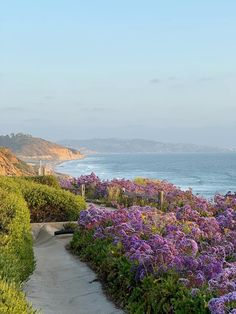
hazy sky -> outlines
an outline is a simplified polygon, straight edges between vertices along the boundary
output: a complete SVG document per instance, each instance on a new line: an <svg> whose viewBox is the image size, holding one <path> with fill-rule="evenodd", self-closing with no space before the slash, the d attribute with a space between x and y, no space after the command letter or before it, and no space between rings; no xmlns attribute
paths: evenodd
<svg viewBox="0 0 236 314"><path fill-rule="evenodd" d="M52 140L70 138L113 137L153 139L172 142L187 142L236 147L236 0L164 0L160 1L156 0L43 0L37 1L27 0L1 1L0 12L0 133L25 132Z"/></svg>

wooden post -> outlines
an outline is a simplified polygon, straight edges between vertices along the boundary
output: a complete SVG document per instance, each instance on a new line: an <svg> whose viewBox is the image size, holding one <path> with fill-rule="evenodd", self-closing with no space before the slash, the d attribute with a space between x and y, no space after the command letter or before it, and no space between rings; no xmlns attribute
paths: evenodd
<svg viewBox="0 0 236 314"><path fill-rule="evenodd" d="M43 175L42 170L42 162L40 159L38 171L38 175L41 176Z"/></svg>
<svg viewBox="0 0 236 314"><path fill-rule="evenodd" d="M161 190L158 194L158 201L160 208L161 211L163 208L164 196L164 192L162 191Z"/></svg>
<svg viewBox="0 0 236 314"><path fill-rule="evenodd" d="M85 197L85 184L82 184L81 187L81 195L84 199Z"/></svg>

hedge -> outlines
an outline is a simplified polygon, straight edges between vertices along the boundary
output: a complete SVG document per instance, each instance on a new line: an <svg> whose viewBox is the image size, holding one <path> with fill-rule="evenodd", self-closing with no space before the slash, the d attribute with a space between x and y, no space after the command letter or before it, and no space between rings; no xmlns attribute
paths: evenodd
<svg viewBox="0 0 236 314"><path fill-rule="evenodd" d="M79 196L76 196L69 192L41 185L33 185L29 186L26 186L22 192L25 199L26 200L31 213L31 222L64 221L70 221L77 220L79 215L80 211L86 208L86 204L83 198Z"/></svg>
<svg viewBox="0 0 236 314"><path fill-rule="evenodd" d="M0 188L9 191L16 191L22 195L26 202L30 210L31 218L31 222L40 222L77 220L79 215L80 211L86 208L86 202L81 196L77 196L67 191L53 187L29 181L28 179L8 177L0 177Z"/></svg>
<svg viewBox="0 0 236 314"><path fill-rule="evenodd" d="M25 177L23 178L29 181L38 183L50 186L56 188L60 189L60 185L56 177L52 175L46 175L42 176L31 176Z"/></svg>
<svg viewBox="0 0 236 314"><path fill-rule="evenodd" d="M35 313L32 308L27 302L23 292L21 292L20 286L23 281L27 279L34 269L34 261L31 230L30 223L30 214L26 203L20 193L15 193L4 190L0 188L0 314L10 313L14 314L23 313Z"/></svg>
<svg viewBox="0 0 236 314"><path fill-rule="evenodd" d="M25 294L21 291L17 285L13 283L9 283L4 280L0 280L0 313L3 314L33 314L38 312L34 310L33 310L32 306L27 302L25 298Z"/></svg>
<svg viewBox="0 0 236 314"><path fill-rule="evenodd" d="M3 277L10 278L17 282L21 282L25 280L34 269L34 263L30 222L30 214L26 203L22 197L18 194L0 190L0 261L0 275Z"/></svg>

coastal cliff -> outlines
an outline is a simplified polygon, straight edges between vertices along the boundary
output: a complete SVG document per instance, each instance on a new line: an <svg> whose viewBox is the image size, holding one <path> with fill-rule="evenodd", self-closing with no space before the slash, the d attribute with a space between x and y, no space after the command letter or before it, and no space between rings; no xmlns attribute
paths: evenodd
<svg viewBox="0 0 236 314"><path fill-rule="evenodd" d="M33 167L32 167L28 165L24 162L18 159L9 149L0 147L0 175L8 176L12 176L31 175L35 175L36 173Z"/></svg>
<svg viewBox="0 0 236 314"><path fill-rule="evenodd" d="M20 133L18 134L13 134L4 136L0 136L0 146L8 147L13 151L16 156L22 160L29 162L39 161L39 160L56 162L70 160L81 159L85 156L77 150L68 148L61 145L57 144L51 142L40 138L32 137L31 135L27 135Z"/></svg>

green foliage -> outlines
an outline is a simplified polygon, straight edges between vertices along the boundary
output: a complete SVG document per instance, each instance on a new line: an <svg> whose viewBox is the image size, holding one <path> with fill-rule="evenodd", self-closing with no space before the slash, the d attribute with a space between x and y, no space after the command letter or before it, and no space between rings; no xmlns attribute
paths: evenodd
<svg viewBox="0 0 236 314"><path fill-rule="evenodd" d="M60 189L60 186L58 181L56 177L52 175L45 175L43 176L31 176L25 177L26 180L31 181L45 185L47 185L56 188Z"/></svg>
<svg viewBox="0 0 236 314"><path fill-rule="evenodd" d="M37 313L37 312L33 310L32 306L27 303L24 293L19 290L19 289L15 284L6 282L6 281L0 279L0 313L3 314L32 314Z"/></svg>
<svg viewBox="0 0 236 314"><path fill-rule="evenodd" d="M0 179L0 313L18 314L25 313L29 314L35 313L27 303L20 289L20 284L27 279L34 268L34 262L30 221L30 214L32 222L51 221L60 221L74 220L78 218L80 210L86 208L86 204L83 198L72 194L56 187L45 185L49 180L52 186L53 179L45 179L44 184L40 184L27 179L15 177L5 177L1 176Z"/></svg>
<svg viewBox="0 0 236 314"><path fill-rule="evenodd" d="M0 313L18 314L19 313L36 313L28 304L23 293L20 291L20 283L27 279L34 269L34 261L31 230L30 223L30 215L29 210L25 201L20 193L15 193L10 190L17 186L13 184L10 189L6 181L4 183L5 189L0 188Z"/></svg>
<svg viewBox="0 0 236 314"><path fill-rule="evenodd" d="M80 196L77 196L67 191L57 188L33 182L27 179L23 178L13 177L0 177L0 188L9 191L15 192L23 196L30 210L31 218L31 222L66 221L70 221L77 220L79 215L80 211L86 208L86 204L84 199Z"/></svg>
<svg viewBox="0 0 236 314"><path fill-rule="evenodd" d="M16 177L13 178L13 177L0 176L0 188L6 191L19 194L20 196L21 194L21 187L19 179Z"/></svg>
<svg viewBox="0 0 236 314"><path fill-rule="evenodd" d="M207 297L206 291L200 291L196 296L192 297L189 292L189 290L178 282L179 277L173 272L163 274L163 275L157 278L151 276L145 277L143 281L139 282L133 290L130 296L127 308L129 313L135 313L139 314L144 313L170 313L181 314L190 313L203 314L210 313L208 309L207 304L211 296Z"/></svg>
<svg viewBox="0 0 236 314"><path fill-rule="evenodd" d="M40 185L32 185L30 186L26 186L22 192L25 199L30 209L32 222L61 221L70 221L77 220L79 216L79 212L87 207L83 197L74 195L72 193L54 188L48 186Z"/></svg>
<svg viewBox="0 0 236 314"><path fill-rule="evenodd" d="M135 183L141 186L145 186L149 183L151 182L155 184L156 183L160 183L160 180L154 179L149 179L141 177L137 177L134 179L134 183Z"/></svg>
<svg viewBox="0 0 236 314"><path fill-rule="evenodd" d="M0 265L0 277L10 278L17 282L25 280L34 269L34 262L32 244L32 240L30 222L30 215L26 203L22 197L18 194L0 190Z"/></svg>
<svg viewBox="0 0 236 314"><path fill-rule="evenodd" d="M200 314L204 314L209 313L207 303L211 297L204 291L199 291L197 295L193 297L190 295L190 291L178 282L179 276L175 273L167 273L157 277L150 275L141 281L135 281L133 267L130 262L125 256L121 245L114 246L110 239L94 239L92 230L79 229L74 235L71 244L71 248L74 253L80 256L82 260L88 262L91 267L97 272L100 278L105 284L106 289L116 302L129 313L141 314L172 313L183 314L187 313Z"/></svg>
<svg viewBox="0 0 236 314"><path fill-rule="evenodd" d="M146 179L142 177L136 177L134 180L135 183L139 185L146 185Z"/></svg>
<svg viewBox="0 0 236 314"><path fill-rule="evenodd" d="M74 230L72 231L78 230L78 224L73 222L68 222L64 224L63 225L63 229L66 230Z"/></svg>
<svg viewBox="0 0 236 314"><path fill-rule="evenodd" d="M121 197L121 191L120 187L114 186L112 186L108 188L108 195L107 200L109 204L109 202L111 203L113 201L118 201Z"/></svg>

